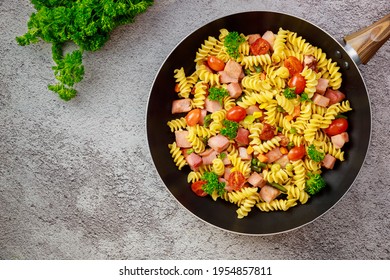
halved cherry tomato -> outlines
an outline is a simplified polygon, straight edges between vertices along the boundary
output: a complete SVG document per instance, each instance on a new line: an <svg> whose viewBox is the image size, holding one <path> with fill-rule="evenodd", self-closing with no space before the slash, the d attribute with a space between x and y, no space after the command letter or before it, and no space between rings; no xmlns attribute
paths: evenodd
<svg viewBox="0 0 390 280"><path fill-rule="evenodd" d="M292 161L298 160L304 157L306 151L304 146L295 146L289 151L288 156L287 154L289 160L294 160Z"/></svg>
<svg viewBox="0 0 390 280"><path fill-rule="evenodd" d="M214 56L208 56L207 63L210 68L215 71L220 71L224 70L225 66L225 63L221 60L218 58Z"/></svg>
<svg viewBox="0 0 390 280"><path fill-rule="evenodd" d="M258 38L255 42L250 45L250 49L252 54L255 55L259 55L266 54L269 50L271 46L270 45L268 41L262 38Z"/></svg>
<svg viewBox="0 0 390 280"><path fill-rule="evenodd" d="M207 183L206 181L202 180L198 181L197 181L193 183L192 182L191 189L196 195L203 197L207 195L207 193L202 189L203 185Z"/></svg>
<svg viewBox="0 0 390 280"><path fill-rule="evenodd" d="M239 106L235 106L233 107L227 111L226 115L226 119L231 120L229 121L239 122L246 118L246 109L243 108Z"/></svg>
<svg viewBox="0 0 390 280"><path fill-rule="evenodd" d="M230 173L228 180L228 185L234 189L232 190L237 190L241 189L245 182L245 178L243 174L239 171L232 171L234 172Z"/></svg>
<svg viewBox="0 0 390 280"><path fill-rule="evenodd" d="M330 136L333 136L341 133L346 131L348 127L348 121L344 118L339 118L332 121L328 128L325 129L325 133Z"/></svg>
<svg viewBox="0 0 390 280"><path fill-rule="evenodd" d="M288 68L290 75L292 76L295 74L300 73L303 69L303 65L297 58L293 56L289 56L286 60L285 58L284 65L287 69Z"/></svg>
<svg viewBox="0 0 390 280"><path fill-rule="evenodd" d="M200 120L201 116L201 109L197 109L199 108L195 109L194 109L189 112L188 113L185 118L187 123L187 125L191 126L195 126Z"/></svg>
<svg viewBox="0 0 390 280"><path fill-rule="evenodd" d="M295 88L295 93L297 94L301 94L304 90L306 86L306 81L304 77L301 74L297 73L299 74L294 74L290 80L288 82L288 86L291 88Z"/></svg>

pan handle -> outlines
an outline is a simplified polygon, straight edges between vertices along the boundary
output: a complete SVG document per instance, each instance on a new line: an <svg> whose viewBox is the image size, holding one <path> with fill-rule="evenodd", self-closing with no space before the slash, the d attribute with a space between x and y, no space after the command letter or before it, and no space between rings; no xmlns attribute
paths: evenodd
<svg viewBox="0 0 390 280"><path fill-rule="evenodd" d="M386 16L369 26L351 34L344 37L344 41L346 44L346 50L351 48L355 51L358 56L357 63L362 62L360 63L366 64L382 45L389 39L390 35L390 14L387 14Z"/></svg>

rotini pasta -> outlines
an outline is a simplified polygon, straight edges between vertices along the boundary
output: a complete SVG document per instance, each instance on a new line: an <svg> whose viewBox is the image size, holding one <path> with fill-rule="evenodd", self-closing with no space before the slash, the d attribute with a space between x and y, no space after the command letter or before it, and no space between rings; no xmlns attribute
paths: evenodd
<svg viewBox="0 0 390 280"><path fill-rule="evenodd" d="M336 92L341 86L342 80L339 66L326 55L321 48L312 45L295 32L279 28L268 48L265 52L252 48L250 37L222 28L218 37L209 36L201 45L195 55L195 71L187 77L182 66L174 70L173 80L176 84L177 101L184 100L188 106L184 109L175 103L172 111L180 114L166 123L170 132L175 134L175 140L167 146L174 163L181 172L188 171L187 182L191 184L191 189L199 196L209 196L215 201L220 198L219 203L230 203L236 206L237 219L245 218L255 207L263 212L276 211L287 211L292 207L308 203L313 196L312 186L313 180L322 179L321 175L324 169L332 169L336 160L345 161L343 146L348 140L348 134L344 129L335 134L329 132L334 123L340 118L346 121L343 115L353 109L343 93L337 100L328 98L320 84L326 79L327 90ZM226 43L231 34L241 39L234 56ZM292 81L297 74L300 79L300 92L297 84ZM293 68L290 63L296 63Z"/></svg>

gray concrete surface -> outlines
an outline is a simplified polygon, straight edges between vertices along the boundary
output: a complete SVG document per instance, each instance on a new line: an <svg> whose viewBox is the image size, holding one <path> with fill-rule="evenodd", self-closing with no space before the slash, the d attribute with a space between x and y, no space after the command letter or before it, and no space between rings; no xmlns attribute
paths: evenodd
<svg viewBox="0 0 390 280"><path fill-rule="evenodd" d="M51 53L50 45L42 42L28 47L17 47L14 37L26 32L26 22L33 9L28 0L20 1L0 0L0 241L0 259L390 259L390 168L389 115L390 93L389 62L390 42L386 43L369 63L359 66L368 87L372 104L372 141L362 171L349 192L332 210L311 224L291 232L273 236L259 237L237 235L220 230L202 222L180 206L166 189L155 171L146 143L145 117L147 100L154 77L165 58L179 41L189 33L208 22L231 13L252 10L269 10L285 12L304 18L318 25L337 38L370 24L390 11L390 5L388 0L322 1L256 1L206 0L188 1L170 0L158 1L133 24L117 28L104 48L98 52L84 54L86 76L78 86L80 95L66 104L46 89L46 85L53 81Z"/></svg>

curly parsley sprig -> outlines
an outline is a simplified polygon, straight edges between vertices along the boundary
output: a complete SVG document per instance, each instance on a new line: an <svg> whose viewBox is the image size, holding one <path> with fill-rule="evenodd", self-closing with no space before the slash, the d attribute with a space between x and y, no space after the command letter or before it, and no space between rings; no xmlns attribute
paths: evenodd
<svg viewBox="0 0 390 280"><path fill-rule="evenodd" d="M236 59L239 57L239 48L240 44L244 42L245 40L239 33L234 31L235 32L229 32L227 36L225 37L224 41L224 45L226 49L226 52L232 57Z"/></svg>

